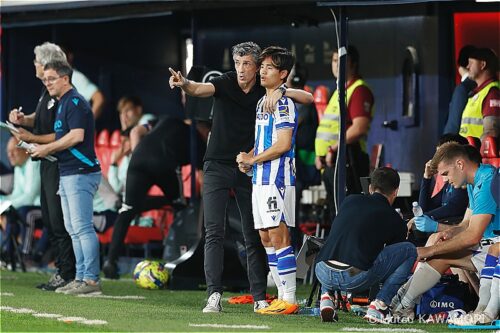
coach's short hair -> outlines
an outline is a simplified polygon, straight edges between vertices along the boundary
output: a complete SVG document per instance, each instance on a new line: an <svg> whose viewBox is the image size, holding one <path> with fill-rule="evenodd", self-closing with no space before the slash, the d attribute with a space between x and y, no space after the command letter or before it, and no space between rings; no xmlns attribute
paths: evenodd
<svg viewBox="0 0 500 333"><path fill-rule="evenodd" d="M233 46L232 49L232 54L233 58L236 56L244 56L249 55L253 58L254 62L258 65L260 65L259 60L259 56L261 53L261 49L259 45L255 43L250 41L251 42L244 42Z"/></svg>
<svg viewBox="0 0 500 333"><path fill-rule="evenodd" d="M44 70L48 70L52 69L52 70L56 71L59 76L68 76L71 82L73 71L71 66L65 61L53 61L55 62L51 62L47 63L44 67Z"/></svg>
<svg viewBox="0 0 500 333"><path fill-rule="evenodd" d="M399 188L400 183L400 179L399 175L397 171L389 167L381 167L374 170L371 175L370 180L370 184L373 190L377 190L383 194L388 195L392 193Z"/></svg>
<svg viewBox="0 0 500 333"><path fill-rule="evenodd" d="M60 61L63 62L67 61L66 55L58 45L48 42L46 42L40 45L39 45L34 48L35 60L43 66L50 62Z"/></svg>
<svg viewBox="0 0 500 333"><path fill-rule="evenodd" d="M482 159L479 151L475 147L468 145L462 145L458 143L454 142L449 142L442 144L436 152L431 161L431 169L436 171L438 166L441 162L446 163L452 163L455 159L460 158L466 159L478 165L480 164Z"/></svg>

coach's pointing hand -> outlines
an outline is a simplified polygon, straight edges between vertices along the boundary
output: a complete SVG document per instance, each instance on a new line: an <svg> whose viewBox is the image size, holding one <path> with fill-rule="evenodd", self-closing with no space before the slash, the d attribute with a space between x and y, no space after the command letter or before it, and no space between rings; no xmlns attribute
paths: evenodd
<svg viewBox="0 0 500 333"><path fill-rule="evenodd" d="M172 90L175 87L181 87L181 88L189 83L189 82L190 81L183 77L182 73L180 71L176 72L171 68L169 66L169 70L171 73L172 74L169 80L169 84Z"/></svg>

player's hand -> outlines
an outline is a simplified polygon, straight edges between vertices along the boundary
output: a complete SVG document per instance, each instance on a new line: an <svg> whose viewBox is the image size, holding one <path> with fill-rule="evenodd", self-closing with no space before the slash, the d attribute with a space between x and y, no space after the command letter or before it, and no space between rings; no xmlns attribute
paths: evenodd
<svg viewBox="0 0 500 333"><path fill-rule="evenodd" d="M426 246L428 247L417 247L417 261L424 261L429 258L433 256L433 248L430 246Z"/></svg>
<svg viewBox="0 0 500 333"><path fill-rule="evenodd" d="M171 89L173 89L175 87L179 87L181 88L188 84L188 80L187 79L183 77L182 73L180 71L176 72L171 68L169 66L169 70L172 75L170 76L169 83Z"/></svg>
<svg viewBox="0 0 500 333"><path fill-rule="evenodd" d="M24 119L24 113L20 110L22 110L22 106L18 109L16 108L12 110L11 111L9 114L9 122L11 122L13 124L19 125L23 125Z"/></svg>
<svg viewBox="0 0 500 333"><path fill-rule="evenodd" d="M20 127L16 129L19 131L17 132L11 131L11 134L19 140L25 141L25 142L29 143L33 142L34 138L34 135L30 132Z"/></svg>
<svg viewBox="0 0 500 333"><path fill-rule="evenodd" d="M425 164L425 168L423 177L426 179L430 179L435 173L431 168L431 160L430 160Z"/></svg>
<svg viewBox="0 0 500 333"><path fill-rule="evenodd" d="M251 166L254 164L252 155L244 152L240 152L237 156L236 158L236 162L239 164L243 164L246 165Z"/></svg>
<svg viewBox="0 0 500 333"><path fill-rule="evenodd" d="M243 164L244 163L239 163L238 166L238 170L239 168L240 172L247 174L252 170L252 166L251 165Z"/></svg>
<svg viewBox="0 0 500 333"><path fill-rule="evenodd" d="M269 113L274 113L278 100L280 100L283 96L282 92L278 89L276 89L270 96L266 97L265 102L264 100L263 108L264 112Z"/></svg>
<svg viewBox="0 0 500 333"><path fill-rule="evenodd" d="M124 156L128 155L131 151L130 139L123 137L120 145L118 149L114 150L111 156L111 164L117 164Z"/></svg>

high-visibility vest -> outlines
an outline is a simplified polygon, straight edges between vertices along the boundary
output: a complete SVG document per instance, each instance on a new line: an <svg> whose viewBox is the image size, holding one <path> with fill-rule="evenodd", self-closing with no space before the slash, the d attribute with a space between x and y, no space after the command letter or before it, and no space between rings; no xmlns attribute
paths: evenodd
<svg viewBox="0 0 500 333"><path fill-rule="evenodd" d="M316 156L324 156L327 154L329 146L336 145L339 139L340 125L340 111L338 90L335 90L331 98L317 129L315 141L315 148ZM355 89L360 86L368 86L362 79L358 79L346 90L347 100L346 105L348 105L351 97ZM360 142L362 150L366 152L366 138L361 138ZM372 113L373 109L373 104L370 113Z"/></svg>
<svg viewBox="0 0 500 333"><path fill-rule="evenodd" d="M473 96L469 98L465 108L462 114L462 116L459 134L464 137L471 136L480 138L483 133L483 125L482 104L490 89L494 87L499 88L499 81L493 81L484 87L478 92Z"/></svg>

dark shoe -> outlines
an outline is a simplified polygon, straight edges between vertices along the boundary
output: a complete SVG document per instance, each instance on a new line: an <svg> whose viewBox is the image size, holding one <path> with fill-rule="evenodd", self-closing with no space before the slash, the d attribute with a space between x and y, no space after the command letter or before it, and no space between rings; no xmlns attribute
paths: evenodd
<svg viewBox="0 0 500 333"><path fill-rule="evenodd" d="M320 305L320 313L321 321L324 322L336 322L338 321L338 317L336 312L336 308L332 299L327 292L321 296Z"/></svg>
<svg viewBox="0 0 500 333"><path fill-rule="evenodd" d="M57 275L55 279L51 282L48 283L44 286L41 289L45 291L54 291L59 288L64 286L71 282L73 280L65 280L59 275Z"/></svg>
<svg viewBox="0 0 500 333"><path fill-rule="evenodd" d="M40 289L44 289L43 288L57 279L61 277L60 276L58 273L54 273L49 279L47 283L42 283L37 285L36 288Z"/></svg>
<svg viewBox="0 0 500 333"><path fill-rule="evenodd" d="M105 278L112 279L119 279L118 268L116 263L111 261L107 261L103 264L102 268Z"/></svg>

